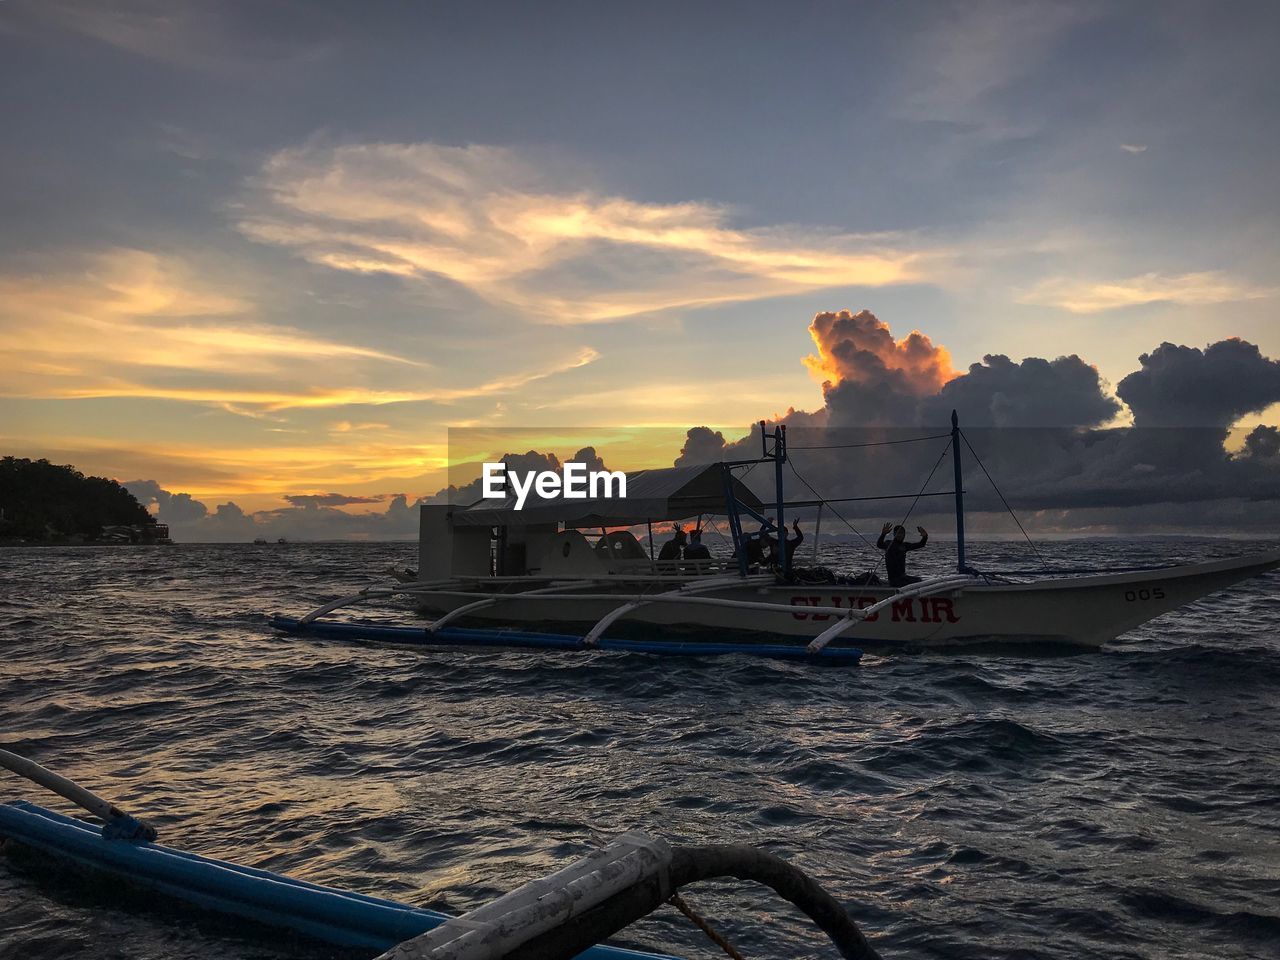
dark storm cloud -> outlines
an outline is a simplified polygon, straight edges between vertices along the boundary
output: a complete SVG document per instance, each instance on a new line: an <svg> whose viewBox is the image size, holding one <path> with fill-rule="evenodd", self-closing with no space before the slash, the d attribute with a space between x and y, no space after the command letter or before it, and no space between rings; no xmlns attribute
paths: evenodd
<svg viewBox="0 0 1280 960"><path fill-rule="evenodd" d="M522 454L505 453L499 460L507 465L507 470L521 474L538 471L559 471L565 462L583 463L588 471L597 471L606 469L604 462L592 445L580 449L571 457L562 462L555 453L542 453L530 450ZM458 464L451 471L451 478L460 480L419 501L425 503L448 503L466 506L482 499L482 480L477 476L473 479L464 480L463 475L470 476L478 472L475 464ZM456 472L456 479L452 476Z"/></svg>
<svg viewBox="0 0 1280 960"><path fill-rule="evenodd" d="M1226 427L1244 415L1257 412L1280 400L1280 361L1265 358L1256 345L1237 338L1231 338L1211 344L1203 350L1166 342L1150 353L1138 358L1142 368L1123 378L1117 386L1117 392L1133 413L1135 424L1139 426L1213 426Z"/></svg>
<svg viewBox="0 0 1280 960"><path fill-rule="evenodd" d="M1247 457L1258 459L1276 458L1280 453L1280 429L1275 426L1258 425L1245 437L1244 452Z"/></svg>
<svg viewBox="0 0 1280 960"><path fill-rule="evenodd" d="M825 408L813 413L791 411L785 416L793 475L786 477L790 500L813 496L805 481L826 498L937 494L954 486L946 433L952 408L960 412L966 504L970 510L1004 513L1004 505L978 463L979 458L1012 506L1046 525L1071 528L1073 513L1093 526L1107 516L1122 528L1127 515L1149 528L1203 527L1252 513L1252 522L1280 528L1280 430L1273 426L1256 426L1234 458L1226 449L1230 423L1280 400L1280 363L1267 357L1252 343L1230 338L1199 349L1166 344L1140 358L1141 368L1123 380L1118 391L1134 414L1135 427L1102 429L1123 410L1093 367L1076 355L1050 360L992 355L922 396L919 379L891 365L905 341L895 342L877 318L865 313L820 314L811 331L822 355L824 372L851 379L824 383ZM690 430L679 459L753 456L759 453L758 427L749 435L728 443L704 426ZM877 500L845 504L840 510L851 518L895 519L911 501ZM910 508L918 515L948 502L929 495ZM772 496L769 476L752 477L761 495Z"/></svg>
<svg viewBox="0 0 1280 960"><path fill-rule="evenodd" d="M867 309L856 313L847 310L816 314L809 328L818 356L806 358L806 366L824 378L823 389L826 409L831 426L880 424L897 425L913 422L918 400L936 393L953 374L949 354L917 330L900 340L895 340L888 326Z"/></svg>
<svg viewBox="0 0 1280 960"><path fill-rule="evenodd" d="M291 506L249 514L234 502L219 504L212 512L205 504L186 493L172 493L153 480L136 480L124 484L143 505L158 504L157 519L170 525L173 537L179 541L245 541L258 537L309 540L355 537L387 539L411 538L417 531L417 514L404 493L367 497L338 494L286 496ZM335 507L387 502L387 510L349 513Z"/></svg>
<svg viewBox="0 0 1280 960"><path fill-rule="evenodd" d="M819 355L806 361L810 368L824 377L824 422L834 427L945 425L952 409L962 410L965 421L976 426L1096 426L1113 419L1121 405L1109 395L1096 369L1074 355L1049 360L1033 357L1016 362L1004 355L988 355L957 376L946 351L917 330L896 341L887 325L868 310L819 313L809 327Z"/></svg>
<svg viewBox="0 0 1280 960"><path fill-rule="evenodd" d="M681 450L674 462L674 467L717 462L725 458L726 441L722 433L701 425L689 430Z"/></svg>
<svg viewBox="0 0 1280 960"><path fill-rule="evenodd" d="M293 506L302 508L335 507L348 505L380 503L386 498L382 495L376 496L360 496L344 495L337 492L317 495L287 495L282 497Z"/></svg>
<svg viewBox="0 0 1280 960"><path fill-rule="evenodd" d="M208 513L207 506L185 493L172 493L153 480L133 480L124 484L131 494L148 508L153 504L157 505L157 518L160 522L174 524L190 523L204 518Z"/></svg>
<svg viewBox="0 0 1280 960"><path fill-rule="evenodd" d="M967 372L947 382L936 396L922 401L917 420L929 424L947 424L952 409L962 411L966 424L988 427L1098 426L1111 420L1120 410L1120 404L1106 393L1104 384L1095 368L1074 355L1048 360L1032 357L1018 363L1003 355L986 355L981 363L972 364Z"/></svg>

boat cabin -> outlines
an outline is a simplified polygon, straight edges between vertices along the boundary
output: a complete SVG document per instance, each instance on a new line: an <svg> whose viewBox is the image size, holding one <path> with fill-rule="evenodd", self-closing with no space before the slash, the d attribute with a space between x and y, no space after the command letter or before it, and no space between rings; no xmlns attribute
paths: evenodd
<svg viewBox="0 0 1280 960"><path fill-rule="evenodd" d="M502 498L483 499L469 506L430 504L420 506L419 577L423 581L459 577L531 577L565 579L597 579L610 576L697 576L738 568L733 558L658 562L653 540L652 524L728 515L730 502L758 513L766 508L753 491L718 463L628 472L625 497L574 498L529 496L518 510L513 492ZM633 532L642 527L644 542Z"/></svg>

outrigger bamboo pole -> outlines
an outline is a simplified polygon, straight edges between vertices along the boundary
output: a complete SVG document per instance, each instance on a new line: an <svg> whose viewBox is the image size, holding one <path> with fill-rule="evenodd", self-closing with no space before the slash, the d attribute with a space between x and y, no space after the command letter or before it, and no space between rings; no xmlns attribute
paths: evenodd
<svg viewBox="0 0 1280 960"><path fill-rule="evenodd" d="M827 936L845 960L880 960L880 955L863 935L843 905L802 870L771 853L746 845L671 846L640 834L627 834L617 843L547 878L534 881L500 899L394 947L377 960L569 960L663 906L681 887L704 880L731 878L762 884L801 910Z"/></svg>
<svg viewBox="0 0 1280 960"><path fill-rule="evenodd" d="M816 655L832 640L850 628L857 621L864 620L902 599L921 597L937 593L958 590L974 581L974 577L964 574L955 574L948 576L925 580L900 589L899 591L865 608L846 608L838 622L829 627L812 640L807 646L807 651Z"/></svg>
<svg viewBox="0 0 1280 960"><path fill-rule="evenodd" d="M5 768L57 794L86 810L104 823L104 836L126 839L154 840L157 836L155 828L123 812L113 804L71 780L49 770L29 759L7 750L0 749L0 766Z"/></svg>

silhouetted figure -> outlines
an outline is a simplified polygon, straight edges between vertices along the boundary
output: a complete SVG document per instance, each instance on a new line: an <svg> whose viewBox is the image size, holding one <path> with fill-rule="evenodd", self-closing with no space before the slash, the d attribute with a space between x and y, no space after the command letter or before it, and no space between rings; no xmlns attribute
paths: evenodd
<svg viewBox="0 0 1280 960"><path fill-rule="evenodd" d="M701 534L701 530L696 529L690 533L690 542L684 549L683 555L685 560L711 560L711 554L708 547L702 543Z"/></svg>
<svg viewBox="0 0 1280 960"><path fill-rule="evenodd" d="M885 551L885 561L887 576L890 584L895 587L900 587L919 582L922 578L906 575L906 553L923 547L928 543L928 532L922 527L916 527L922 539L915 543L907 543L906 538L906 530L904 526L886 522L875 546ZM893 533L892 541L885 542L891 529Z"/></svg>
<svg viewBox="0 0 1280 960"><path fill-rule="evenodd" d="M666 572L674 572L678 570L678 562L681 558L686 541L686 533L681 527L677 526L671 539L663 544L658 556L659 570Z"/></svg>
<svg viewBox="0 0 1280 960"><path fill-rule="evenodd" d="M765 561L770 565L780 563L781 559L778 554L777 539L770 534L762 530L761 540L765 553ZM792 528L795 536L786 539L786 555L789 561L794 559L795 551L804 540L804 536L799 527L798 519L793 521Z"/></svg>
<svg viewBox="0 0 1280 960"><path fill-rule="evenodd" d="M744 534L741 543L742 552L748 566L758 566L764 562L764 548L761 538L761 534Z"/></svg>

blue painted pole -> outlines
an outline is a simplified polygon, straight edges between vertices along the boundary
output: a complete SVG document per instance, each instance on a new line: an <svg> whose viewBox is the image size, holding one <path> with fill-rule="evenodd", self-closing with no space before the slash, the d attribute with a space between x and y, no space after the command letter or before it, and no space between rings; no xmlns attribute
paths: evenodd
<svg viewBox="0 0 1280 960"><path fill-rule="evenodd" d="M733 474L729 465L722 463L721 468L724 487L726 507L735 557L741 576L746 577L748 570L747 560L745 554L745 541L743 535L738 504L733 484Z"/></svg>
<svg viewBox="0 0 1280 960"><path fill-rule="evenodd" d="M956 526L957 548L957 572L966 573L964 515L961 456L960 448L961 438L958 423L958 414L954 409L951 415L951 441L953 456Z"/></svg>
<svg viewBox="0 0 1280 960"><path fill-rule="evenodd" d="M777 526L776 534L780 564L784 577L789 573L789 558L787 554L786 531L784 515L783 466L785 459L785 425L779 425L775 428L774 443Z"/></svg>

